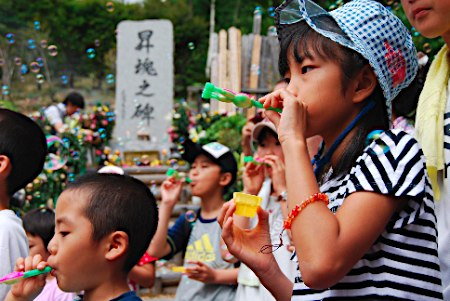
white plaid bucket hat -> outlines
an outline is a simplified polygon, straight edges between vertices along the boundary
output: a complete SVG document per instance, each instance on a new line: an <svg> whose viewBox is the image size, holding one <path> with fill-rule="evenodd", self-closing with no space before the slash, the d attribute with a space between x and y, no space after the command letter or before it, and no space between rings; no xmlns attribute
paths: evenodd
<svg viewBox="0 0 450 301"><path fill-rule="evenodd" d="M386 100L386 106L390 118L392 101L402 89L408 86L414 78L417 72L418 66L415 47L408 30L401 21L381 4L371 0L354 0L332 11L328 12L310 0L287 0L276 9L276 26L280 38L283 33L283 28L287 25L294 24L305 20L308 25L318 33L345 47L352 49L362 55L371 65L376 75ZM332 31L327 22L323 21L331 16L343 32Z"/></svg>

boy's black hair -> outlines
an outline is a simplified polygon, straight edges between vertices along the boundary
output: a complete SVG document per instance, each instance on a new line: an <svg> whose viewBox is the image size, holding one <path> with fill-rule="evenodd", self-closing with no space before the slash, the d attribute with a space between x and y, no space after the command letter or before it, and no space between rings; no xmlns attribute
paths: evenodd
<svg viewBox="0 0 450 301"><path fill-rule="evenodd" d="M69 103L81 109L84 109L85 105L84 97L79 93L77 92L70 92L65 98L63 102L66 106Z"/></svg>
<svg viewBox="0 0 450 301"><path fill-rule="evenodd" d="M53 210L47 207L39 208L32 210L27 213L22 217L23 224L24 230L32 235L40 237L42 240L46 249L47 249L48 244L53 237L55 232L55 214Z"/></svg>
<svg viewBox="0 0 450 301"><path fill-rule="evenodd" d="M326 60L336 62L341 67L342 73L342 88L341 92L344 93L348 87L350 80L360 72L364 66L369 65L369 62L356 52L348 48L346 48L319 34L308 26L306 22L303 21L290 25L283 26L283 33L280 38L279 71L283 77L289 70L289 58L293 57L297 63L301 63L305 57L310 58L315 54ZM366 104L369 100L375 101L375 107L368 112L364 117L360 119L356 126L356 135L348 144L336 166L333 166L333 175L336 176L349 172L357 158L359 157L366 146L365 142L368 134L374 130L386 130L390 127L384 97L379 83L374 91L365 101ZM332 18L324 17L322 22L327 24L329 30L345 35L336 23ZM320 180L323 173L327 171L327 168L323 168L321 173L315 176Z"/></svg>
<svg viewBox="0 0 450 301"><path fill-rule="evenodd" d="M42 170L47 152L47 145L45 135L39 126L29 118L22 114L6 109L0 109L0 155L4 155L8 157L11 162L12 168L7 180L7 191L10 197L17 191L25 187L30 182L36 178Z"/></svg>
<svg viewBox="0 0 450 301"><path fill-rule="evenodd" d="M115 231L124 231L128 236L128 248L123 269L124 272L128 272L136 265L147 249L153 236L155 234L158 221L158 216L155 198L146 185L140 181L127 175L109 174L96 174L85 175L68 185L67 190L83 191L89 195L85 211L85 215L93 225L93 232L92 236L94 241L99 241L107 235Z"/></svg>

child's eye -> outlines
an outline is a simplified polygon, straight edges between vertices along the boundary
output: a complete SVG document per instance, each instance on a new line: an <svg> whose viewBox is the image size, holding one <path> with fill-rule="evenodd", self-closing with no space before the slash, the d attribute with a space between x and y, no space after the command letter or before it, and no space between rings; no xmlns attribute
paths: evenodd
<svg viewBox="0 0 450 301"><path fill-rule="evenodd" d="M314 68L311 66L305 66L301 68L301 73L304 74L312 70Z"/></svg>
<svg viewBox="0 0 450 301"><path fill-rule="evenodd" d="M61 231L59 232L62 237L64 237L68 235L70 233L65 231Z"/></svg>

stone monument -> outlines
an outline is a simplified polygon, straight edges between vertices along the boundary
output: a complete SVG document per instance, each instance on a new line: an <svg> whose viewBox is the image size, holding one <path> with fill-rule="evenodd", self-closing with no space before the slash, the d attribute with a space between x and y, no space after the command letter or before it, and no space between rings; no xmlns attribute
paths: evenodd
<svg viewBox="0 0 450 301"><path fill-rule="evenodd" d="M146 20L142 21L121 21L117 28L117 64L116 87L116 101L115 105L116 117L116 124L114 132L114 146L124 151L158 151L169 148L167 129L171 123L170 115L173 105L174 70L173 63L173 27L171 22L167 20Z"/></svg>

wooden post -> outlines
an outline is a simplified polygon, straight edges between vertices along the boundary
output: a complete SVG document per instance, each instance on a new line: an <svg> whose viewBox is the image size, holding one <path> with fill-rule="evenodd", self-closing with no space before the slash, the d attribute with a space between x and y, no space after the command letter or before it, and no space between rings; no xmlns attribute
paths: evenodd
<svg viewBox="0 0 450 301"><path fill-rule="evenodd" d="M235 27L231 27L228 31L229 53L228 69L229 73L228 75L230 85L229 88L233 91L237 93L241 92L241 34L240 30L236 29ZM237 108L233 105L228 108L230 113L235 113Z"/></svg>
<svg viewBox="0 0 450 301"><path fill-rule="evenodd" d="M227 62L228 58L227 39L227 32L223 29L219 31L219 58L218 87L225 88L229 87L228 70L228 66ZM218 107L219 111L228 111L228 104L223 102L219 102Z"/></svg>
<svg viewBox="0 0 450 301"><path fill-rule="evenodd" d="M258 8L254 13L253 24L253 32L254 36L252 52L251 58L250 73L249 85L249 89L258 89L258 81L260 70L261 41L262 41L260 33L261 29L261 12ZM253 107L247 110L247 118L251 118L256 114L256 109Z"/></svg>

